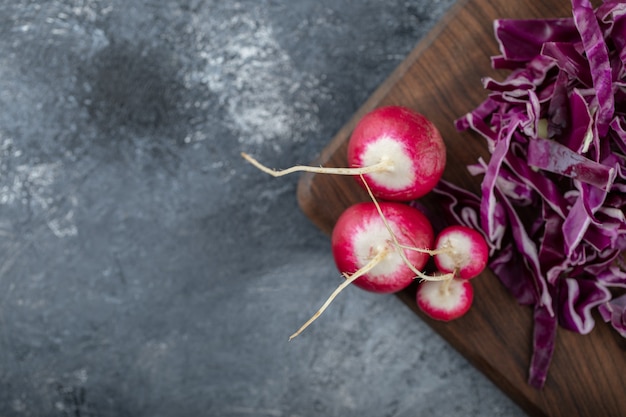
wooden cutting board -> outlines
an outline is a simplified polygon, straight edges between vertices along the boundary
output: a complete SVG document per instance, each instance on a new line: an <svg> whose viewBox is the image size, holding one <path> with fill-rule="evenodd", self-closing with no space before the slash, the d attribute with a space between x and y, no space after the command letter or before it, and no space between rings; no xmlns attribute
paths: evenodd
<svg viewBox="0 0 626 417"><path fill-rule="evenodd" d="M415 306L413 286L398 295L406 304L530 415L537 416L626 416L626 342L608 325L598 319L595 329L587 336L559 329L554 355L545 387L538 391L527 384L527 371L532 351L532 311L530 307L520 306L505 290L493 274L488 271L475 279L475 304L466 316L449 324L429 320ZM478 193L480 179L470 177L464 168L481 156L488 157L483 140L467 132L460 133L455 130L453 121L478 105L487 96L480 79L487 74L499 79L503 76L490 68L490 57L499 52L493 34L493 19L500 18L571 17L571 3L566 0L460 0L374 93L328 144L313 164L328 166L346 166L346 145L356 121L365 113L376 107L384 105L406 105L424 114L439 127L448 147L448 161L444 178ZM353 178L329 175L304 174L299 182L298 199L301 209L323 232L330 234L337 218L346 207L358 201L367 201L368 197L355 183ZM421 200L427 208L436 209L433 201L426 197Z"/></svg>

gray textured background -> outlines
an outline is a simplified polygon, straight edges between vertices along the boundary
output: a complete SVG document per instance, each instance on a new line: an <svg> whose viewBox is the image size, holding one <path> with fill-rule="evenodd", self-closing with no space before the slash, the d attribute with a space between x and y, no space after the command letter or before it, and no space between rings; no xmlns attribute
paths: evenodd
<svg viewBox="0 0 626 417"><path fill-rule="evenodd" d="M393 296L379 296L349 287L313 327L291 343L286 338L305 321L339 282L326 238L299 212L294 195L298 176L271 179L240 160L242 149L277 167L309 162L455 1L451 0L252 0L246 1L166 0L0 0L0 416L374 416L519 416L522 412Z"/></svg>

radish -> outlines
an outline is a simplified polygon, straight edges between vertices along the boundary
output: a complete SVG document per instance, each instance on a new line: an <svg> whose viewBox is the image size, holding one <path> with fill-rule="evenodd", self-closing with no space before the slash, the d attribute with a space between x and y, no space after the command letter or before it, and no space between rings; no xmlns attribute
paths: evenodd
<svg viewBox="0 0 626 417"><path fill-rule="evenodd" d="M292 340L321 315L339 293L352 283L365 290L380 293L393 293L408 287L416 277L424 279L446 279L452 276L430 277L420 271L426 264L430 256L429 252L434 240L434 232L428 218L419 209L397 202L377 202L374 198L373 202L362 202L349 207L341 214L334 227L331 238L332 253L337 267L346 279L331 295L317 312L288 339ZM369 193L373 196L366 182L364 183Z"/></svg>
<svg viewBox="0 0 626 417"><path fill-rule="evenodd" d="M416 300L419 308L432 318L441 321L449 321L462 316L471 308L474 292L470 280L480 274L486 267L488 260L488 246L483 236L477 230L461 225L452 225L445 228L438 233L435 242L435 248L430 252L434 257L435 265L441 273L447 273L447 278L441 281L431 280L420 283L416 295Z"/></svg>
<svg viewBox="0 0 626 417"><path fill-rule="evenodd" d="M463 316L471 307L473 301L474 293L473 287L470 280L464 279L451 278L441 281L427 281L421 282L417 289L416 296L417 305L425 314L434 319L447 322Z"/></svg>
<svg viewBox="0 0 626 417"><path fill-rule="evenodd" d="M394 201L409 201L423 196L433 189L442 176L446 161L446 149L441 135L435 125L422 115L408 108L400 106L387 106L372 110L360 119L352 133L348 144L347 157L349 168L343 168L296 166L283 170L274 170L266 167L245 152L241 156L259 169L276 177L299 171L356 176L359 183L364 186L362 175L368 181L374 195L379 198Z"/></svg>
<svg viewBox="0 0 626 417"><path fill-rule="evenodd" d="M440 133L434 124L422 115L405 107L397 106L380 107L365 115L355 127L348 145L348 161L351 166L370 166L386 160L392 161L391 168L384 171L371 173L364 176L372 190L378 198L395 201L409 201L423 196L433 189L442 176L446 161L446 149ZM357 180L363 185L363 180L359 176Z"/></svg>
<svg viewBox="0 0 626 417"><path fill-rule="evenodd" d="M331 248L337 268L342 272L351 274L363 267L379 253L385 251L385 256L366 274L353 281L354 285L369 291L379 293L393 293L403 289L412 283L416 275L415 270L421 270L430 258L426 251L413 251L396 247L387 226L379 214L376 206L373 202L356 203L344 211L334 227L331 238ZM399 244L405 246L428 249L433 247L434 233L430 222L422 212L405 204L394 202L380 202L379 206Z"/></svg>
<svg viewBox="0 0 626 417"><path fill-rule="evenodd" d="M438 234L435 243L435 248L433 252L435 265L441 272L454 272L456 277L464 279L470 279L475 277L481 273L487 265L489 248L482 234L474 229L461 225L453 225L445 228Z"/></svg>

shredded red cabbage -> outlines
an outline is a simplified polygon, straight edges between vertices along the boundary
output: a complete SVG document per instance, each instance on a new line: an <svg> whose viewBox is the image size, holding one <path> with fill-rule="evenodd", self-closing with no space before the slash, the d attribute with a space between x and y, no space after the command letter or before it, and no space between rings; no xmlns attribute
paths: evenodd
<svg viewBox="0 0 626 417"><path fill-rule="evenodd" d="M442 180L436 189L454 222L480 228L490 244L491 253L490 268L520 304L534 306L533 354L529 368L528 382L539 389L544 385L554 347L557 326L585 335L594 328L593 309L621 335L626 337L626 263L621 259L626 250L626 6L623 1L608 0L594 10L589 0L572 0L572 17L518 20L505 18L494 22L494 32L502 54L491 58L495 69L508 69L512 72L502 82L485 77L483 84L489 95L478 107L455 122L458 130L472 130L485 139L491 155L489 161L480 160L468 168L471 175L483 175L480 197Z"/></svg>

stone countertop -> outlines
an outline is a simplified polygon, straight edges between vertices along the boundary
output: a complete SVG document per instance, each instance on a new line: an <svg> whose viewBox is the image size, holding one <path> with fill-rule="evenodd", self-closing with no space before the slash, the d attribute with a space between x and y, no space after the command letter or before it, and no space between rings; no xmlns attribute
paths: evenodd
<svg viewBox="0 0 626 417"><path fill-rule="evenodd" d="M278 168L309 162L455 1L451 0L253 0L247 1L159 0L0 0L0 357L0 416L362 416L521 416L523 412L394 296L381 296L348 287L319 320L296 340L286 341L332 291L340 279L332 260L328 241L299 210L295 197L298 175L272 180L240 159L243 150Z"/></svg>

